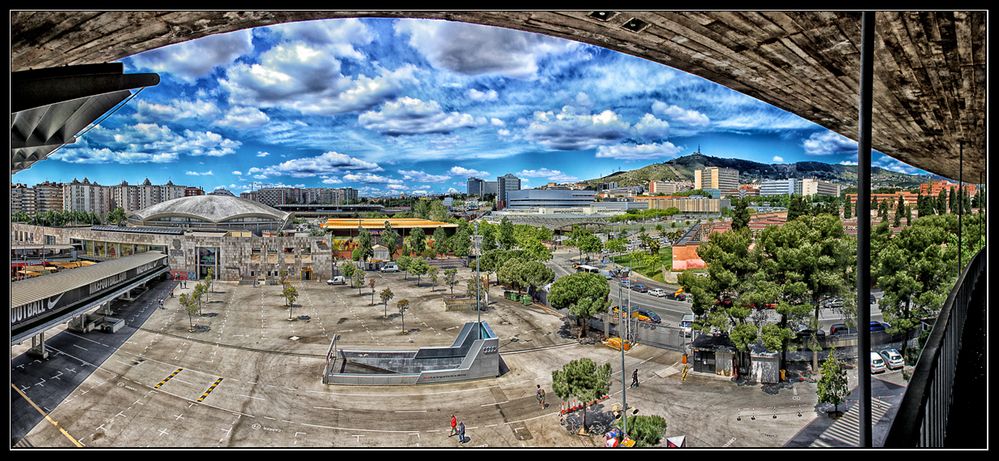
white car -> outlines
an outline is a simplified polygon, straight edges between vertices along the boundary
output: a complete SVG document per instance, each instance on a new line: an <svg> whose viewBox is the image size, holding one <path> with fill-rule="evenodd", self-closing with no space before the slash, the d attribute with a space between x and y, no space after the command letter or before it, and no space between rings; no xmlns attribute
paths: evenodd
<svg viewBox="0 0 999 461"><path fill-rule="evenodd" d="M870 352L870 361L871 373L878 373L885 372L886 370L885 362L881 355L875 352Z"/></svg>
<svg viewBox="0 0 999 461"><path fill-rule="evenodd" d="M346 280L344 276L335 276L331 279L326 281L328 285L344 285L346 284Z"/></svg>
<svg viewBox="0 0 999 461"><path fill-rule="evenodd" d="M666 297L667 293L666 291L660 288L649 289L648 294L650 295L658 297Z"/></svg>
<svg viewBox="0 0 999 461"><path fill-rule="evenodd" d="M380 268L380 272L386 273L389 272L398 272L401 270L400 269L396 263L387 263Z"/></svg>
<svg viewBox="0 0 999 461"><path fill-rule="evenodd" d="M880 355L884 360L887 364L888 368L893 370L895 369L899 369L904 367L904 359L898 351L894 349L888 349L880 351Z"/></svg>
<svg viewBox="0 0 999 461"><path fill-rule="evenodd" d="M687 314L682 317L678 327L682 328L685 337L687 336L691 336L692 332L692 323L694 319L693 314Z"/></svg>

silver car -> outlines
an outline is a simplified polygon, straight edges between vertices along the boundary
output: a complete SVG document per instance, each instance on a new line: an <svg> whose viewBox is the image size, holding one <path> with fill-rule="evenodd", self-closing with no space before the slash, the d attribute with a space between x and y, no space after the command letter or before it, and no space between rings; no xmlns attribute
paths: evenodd
<svg viewBox="0 0 999 461"><path fill-rule="evenodd" d="M897 350L893 349L887 349L880 351L879 356L881 356L887 365L887 369L899 369L904 367L904 360L901 354Z"/></svg>
<svg viewBox="0 0 999 461"><path fill-rule="evenodd" d="M692 323L695 317L691 314L687 314L682 317L680 323L679 321L679 326L683 331L684 336L687 337L691 336L692 332Z"/></svg>

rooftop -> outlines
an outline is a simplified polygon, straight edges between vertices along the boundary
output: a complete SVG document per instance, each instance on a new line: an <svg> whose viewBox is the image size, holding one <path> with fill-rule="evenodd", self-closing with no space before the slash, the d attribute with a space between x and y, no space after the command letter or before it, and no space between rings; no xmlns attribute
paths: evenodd
<svg viewBox="0 0 999 461"><path fill-rule="evenodd" d="M439 227L450 228L458 228L457 224L429 220L418 218L373 218L369 219L343 218L332 218L320 226L326 229L356 229L359 227L366 229L383 229L387 221L393 228L400 229L425 228L435 228Z"/></svg>
<svg viewBox="0 0 999 461"><path fill-rule="evenodd" d="M288 219L289 213L280 211L260 203L232 196L222 195L200 195L179 198L159 203L135 212L130 216L130 220L137 221L146 221L164 218L177 217L186 217L214 223L219 223L239 218L252 217L284 222Z"/></svg>
<svg viewBox="0 0 999 461"><path fill-rule="evenodd" d="M82 287L86 285L160 259L165 258L165 255L159 252L150 251L68 271L60 272L43 277L13 282L11 284L11 297L10 304L12 308L48 298L78 287Z"/></svg>

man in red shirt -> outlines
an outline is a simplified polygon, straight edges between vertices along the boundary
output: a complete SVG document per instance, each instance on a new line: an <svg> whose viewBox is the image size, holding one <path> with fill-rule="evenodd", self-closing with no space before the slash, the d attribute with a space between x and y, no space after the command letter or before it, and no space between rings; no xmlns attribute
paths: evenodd
<svg viewBox="0 0 999 461"><path fill-rule="evenodd" d="M457 434L457 420L454 414L453 413L451 419L450 423L451 427L451 432L449 436L449 437L453 436Z"/></svg>

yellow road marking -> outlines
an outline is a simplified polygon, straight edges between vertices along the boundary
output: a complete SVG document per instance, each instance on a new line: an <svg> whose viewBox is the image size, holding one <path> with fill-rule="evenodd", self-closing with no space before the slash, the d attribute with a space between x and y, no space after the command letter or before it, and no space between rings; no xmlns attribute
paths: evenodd
<svg viewBox="0 0 999 461"><path fill-rule="evenodd" d="M12 383L11 382L11 387L35 409L50 423L56 428L77 447L84 447L84 445L73 437L53 419L39 407L23 392Z"/></svg>
<svg viewBox="0 0 999 461"><path fill-rule="evenodd" d="M224 378L219 377L211 386L210 384L209 388L197 399L198 402L202 402L222 381Z"/></svg>
<svg viewBox="0 0 999 461"><path fill-rule="evenodd" d="M174 377L180 372L184 369L182 368L178 368L172 373L170 375L154 386L154 390L159 388Z"/></svg>

